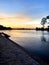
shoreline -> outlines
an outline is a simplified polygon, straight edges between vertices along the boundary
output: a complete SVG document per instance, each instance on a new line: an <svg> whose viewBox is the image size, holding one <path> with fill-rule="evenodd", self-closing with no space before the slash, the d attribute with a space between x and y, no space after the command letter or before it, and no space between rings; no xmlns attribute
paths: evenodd
<svg viewBox="0 0 49 65"><path fill-rule="evenodd" d="M0 65L40 65L40 64L30 57L24 50L24 48L23 50L21 46L20 46L16 43L15 43L11 40L4 36L2 35L4 34L0 34L0 57L1 55L0 60Z"/></svg>

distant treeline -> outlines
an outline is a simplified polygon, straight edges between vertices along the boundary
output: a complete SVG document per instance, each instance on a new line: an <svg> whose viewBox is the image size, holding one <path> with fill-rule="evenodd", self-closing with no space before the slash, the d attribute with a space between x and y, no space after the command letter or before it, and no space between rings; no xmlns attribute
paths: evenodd
<svg viewBox="0 0 49 65"><path fill-rule="evenodd" d="M35 30L32 28L11 28L14 30Z"/></svg>
<svg viewBox="0 0 49 65"><path fill-rule="evenodd" d="M10 27L6 27L2 25L0 25L0 30L12 30L12 28Z"/></svg>
<svg viewBox="0 0 49 65"><path fill-rule="evenodd" d="M40 28L36 27L37 32L38 30L45 31L43 30L49 31L49 26L46 28L42 28L44 27Z"/></svg>
<svg viewBox="0 0 49 65"><path fill-rule="evenodd" d="M6 27L2 25L0 25L0 30L35 30L32 28L16 28Z"/></svg>
<svg viewBox="0 0 49 65"><path fill-rule="evenodd" d="M0 25L0 30L32 30L41 31L45 31L43 30L49 31L49 26L46 28L41 27L40 29L39 27L33 28L16 28L6 27L2 25Z"/></svg>

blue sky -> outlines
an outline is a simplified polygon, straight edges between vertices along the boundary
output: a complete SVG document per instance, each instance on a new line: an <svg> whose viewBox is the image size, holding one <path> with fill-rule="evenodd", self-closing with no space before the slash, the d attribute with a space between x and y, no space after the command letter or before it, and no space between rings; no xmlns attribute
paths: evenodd
<svg viewBox="0 0 49 65"><path fill-rule="evenodd" d="M49 0L0 0L0 13L3 13L8 15L15 14L22 14L26 16L29 16L31 19L32 20L30 21L31 23L33 18L33 22L35 20L37 20L37 24L41 19L43 17L47 17L45 16L49 15ZM36 22L35 21L35 23L36 23Z"/></svg>
<svg viewBox="0 0 49 65"><path fill-rule="evenodd" d="M40 14L49 12L49 0L0 0L0 12L11 13L16 13L14 12L18 13L29 14L27 15L42 13Z"/></svg>

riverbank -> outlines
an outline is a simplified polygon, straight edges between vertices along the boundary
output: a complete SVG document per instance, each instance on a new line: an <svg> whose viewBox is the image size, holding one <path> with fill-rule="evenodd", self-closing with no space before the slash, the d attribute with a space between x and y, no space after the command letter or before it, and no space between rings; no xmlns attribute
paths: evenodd
<svg viewBox="0 0 49 65"><path fill-rule="evenodd" d="M11 40L7 38L2 34L0 34L0 65L41 65L33 59L20 47L17 43L15 44L14 42L10 41Z"/></svg>

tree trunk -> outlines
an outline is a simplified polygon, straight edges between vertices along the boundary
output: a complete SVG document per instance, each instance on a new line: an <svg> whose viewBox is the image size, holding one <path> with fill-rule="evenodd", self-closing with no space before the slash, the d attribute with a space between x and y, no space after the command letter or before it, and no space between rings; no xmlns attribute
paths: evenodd
<svg viewBox="0 0 49 65"><path fill-rule="evenodd" d="M44 26L43 24L43 28L44 30Z"/></svg>

